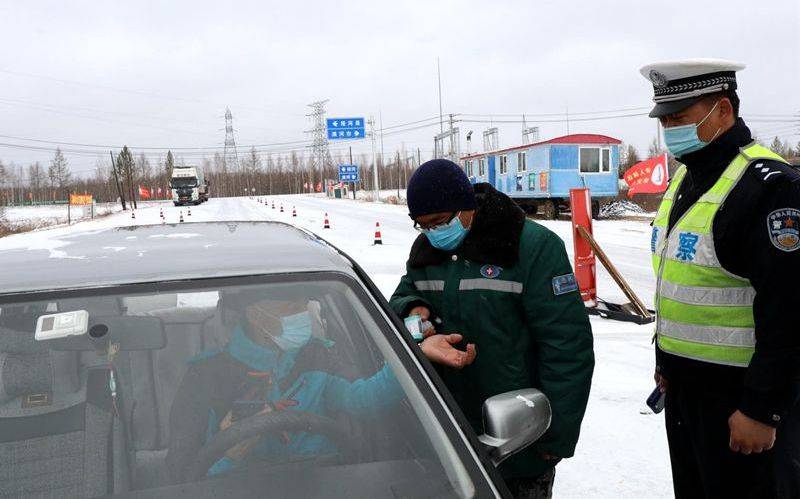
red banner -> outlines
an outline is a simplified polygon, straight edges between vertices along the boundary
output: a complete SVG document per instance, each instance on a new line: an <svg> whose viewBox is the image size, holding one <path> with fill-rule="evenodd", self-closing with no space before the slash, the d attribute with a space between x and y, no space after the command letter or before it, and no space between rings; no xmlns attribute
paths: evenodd
<svg viewBox="0 0 800 499"><path fill-rule="evenodd" d="M151 197L151 193L149 189L141 186L138 187L139 191L139 195L141 199L150 199Z"/></svg>
<svg viewBox="0 0 800 499"><path fill-rule="evenodd" d="M636 194L643 193L659 193L663 192L667 189L668 181L668 159L666 154L640 162L634 165L625 172L624 179L629 186L628 195L629 198Z"/></svg>

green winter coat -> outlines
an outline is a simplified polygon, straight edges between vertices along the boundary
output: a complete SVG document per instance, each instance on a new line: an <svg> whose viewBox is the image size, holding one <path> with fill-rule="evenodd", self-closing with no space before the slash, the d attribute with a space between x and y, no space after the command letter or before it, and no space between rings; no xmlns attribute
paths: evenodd
<svg viewBox="0 0 800 499"><path fill-rule="evenodd" d="M469 234L455 253L434 249L423 234L413 243L406 272L389 303L402 318L416 305L427 305L434 317L437 332L462 334L465 342L476 343L477 357L473 364L461 370L442 368L439 373L477 434L483 433L481 410L484 400L499 393L529 387L538 388L548 396L553 410L552 426L538 442L503 463L499 468L505 477L535 477L547 471L557 461L546 461L539 456L544 453L564 458L573 456L586 406L594 365L593 342L589 320L576 286L563 241L551 231L525 217L521 209L508 197L487 184L476 184L478 207Z"/></svg>

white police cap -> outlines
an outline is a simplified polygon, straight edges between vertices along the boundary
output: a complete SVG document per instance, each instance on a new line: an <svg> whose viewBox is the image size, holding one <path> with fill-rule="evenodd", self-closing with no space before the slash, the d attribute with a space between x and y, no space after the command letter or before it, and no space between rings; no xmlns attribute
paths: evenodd
<svg viewBox="0 0 800 499"><path fill-rule="evenodd" d="M676 61L665 61L646 65L640 69L640 73L653 84L654 92L653 100L656 104L649 114L650 117L659 117L686 109L706 95L727 90L735 90L737 86L735 72L745 68L744 64L726 60L698 58Z"/></svg>

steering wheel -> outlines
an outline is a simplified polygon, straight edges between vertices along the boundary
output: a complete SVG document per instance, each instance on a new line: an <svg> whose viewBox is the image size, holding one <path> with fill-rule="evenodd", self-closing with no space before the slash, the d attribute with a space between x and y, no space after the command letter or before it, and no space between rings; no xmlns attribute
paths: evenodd
<svg viewBox="0 0 800 499"><path fill-rule="evenodd" d="M324 436L328 438L341 449L347 453L357 453L358 449L352 434L342 423L330 418L307 412L290 410L282 410L253 415L238 422L218 433L202 448L190 467L188 475L193 482L203 479L212 465L222 457L227 450L239 443L251 437L266 434L272 434L284 432L306 432Z"/></svg>

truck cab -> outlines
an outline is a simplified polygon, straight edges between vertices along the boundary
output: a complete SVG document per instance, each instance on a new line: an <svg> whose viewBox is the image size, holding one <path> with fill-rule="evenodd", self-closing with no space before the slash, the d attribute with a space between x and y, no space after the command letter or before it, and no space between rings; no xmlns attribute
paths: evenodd
<svg viewBox="0 0 800 499"><path fill-rule="evenodd" d="M174 166L170 180L170 185L173 202L175 206L192 204L196 205L208 200L208 186L201 169L194 166Z"/></svg>

